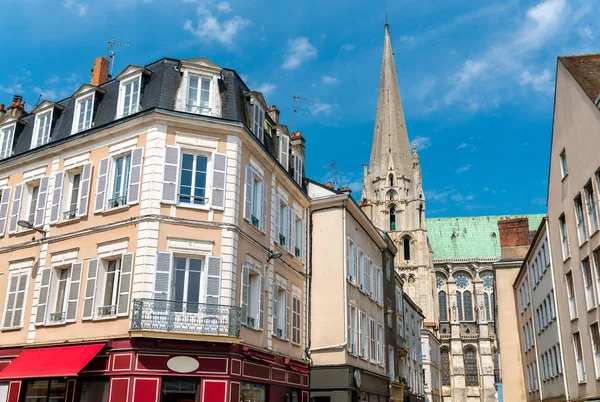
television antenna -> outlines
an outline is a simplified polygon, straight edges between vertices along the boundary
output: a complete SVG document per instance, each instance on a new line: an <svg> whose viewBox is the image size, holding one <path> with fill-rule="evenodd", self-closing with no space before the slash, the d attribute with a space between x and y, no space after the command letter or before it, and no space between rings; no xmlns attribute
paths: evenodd
<svg viewBox="0 0 600 402"><path fill-rule="evenodd" d="M292 107L291 109L292 113L292 132L295 133L295 114L297 113L308 114L308 111L299 107L298 103L302 101L302 102L306 102L312 104L319 104L319 100L311 99L300 96L300 94L297 94L293 96Z"/></svg>
<svg viewBox="0 0 600 402"><path fill-rule="evenodd" d="M117 41L115 41L113 37L112 39L108 41L107 51L106 55L106 59L109 60L109 64L110 66L109 70L109 74L112 78L113 69L116 56L116 52L112 49L115 45L117 46L130 47L130 44L125 43Z"/></svg>
<svg viewBox="0 0 600 402"><path fill-rule="evenodd" d="M336 161L333 161L328 164L322 167L325 169L331 169L330 172L334 181L333 184L334 189L338 188L340 184L339 172L336 167L337 166Z"/></svg>

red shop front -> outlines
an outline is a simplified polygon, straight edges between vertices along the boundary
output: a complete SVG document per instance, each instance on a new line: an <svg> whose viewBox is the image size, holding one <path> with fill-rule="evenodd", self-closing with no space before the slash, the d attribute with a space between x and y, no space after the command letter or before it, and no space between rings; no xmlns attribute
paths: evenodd
<svg viewBox="0 0 600 402"><path fill-rule="evenodd" d="M62 402L299 402L308 402L308 368L305 363L236 344L169 340L149 338L134 338L100 342L0 350L0 386L7 389L7 402L21 402L26 400Z"/></svg>

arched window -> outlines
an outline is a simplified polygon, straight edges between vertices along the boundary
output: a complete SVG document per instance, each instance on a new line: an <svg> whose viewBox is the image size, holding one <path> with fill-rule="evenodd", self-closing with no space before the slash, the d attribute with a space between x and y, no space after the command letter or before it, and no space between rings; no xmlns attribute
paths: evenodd
<svg viewBox="0 0 600 402"><path fill-rule="evenodd" d="M463 292L463 301L464 315L465 321L472 321L473 319L473 303L472 296L471 292L467 290L467 291Z"/></svg>
<svg viewBox="0 0 600 402"><path fill-rule="evenodd" d="M457 291L456 294L456 300L458 315L458 319L459 321L463 321L463 315L462 300L462 296L461 292Z"/></svg>
<svg viewBox="0 0 600 402"><path fill-rule="evenodd" d="M494 305L494 284L493 273L487 271L479 275L481 276L483 284L484 300L486 313L485 316L487 321L494 321L495 310Z"/></svg>
<svg viewBox="0 0 600 402"><path fill-rule="evenodd" d="M484 293L484 301L486 313L486 320L489 321L491 320L490 302L490 298L488 294L486 293Z"/></svg>
<svg viewBox="0 0 600 402"><path fill-rule="evenodd" d="M394 207L391 207L390 210L390 231L395 231L396 229L396 211Z"/></svg>
<svg viewBox="0 0 600 402"><path fill-rule="evenodd" d="M410 238L408 237L404 237L403 242L404 256L404 260L406 260L407 261L411 259L410 256Z"/></svg>
<svg viewBox="0 0 600 402"><path fill-rule="evenodd" d="M477 363L476 350L471 346L467 346L463 351L463 355L465 374L465 380L466 386L478 386L478 376Z"/></svg>
<svg viewBox="0 0 600 402"><path fill-rule="evenodd" d="M442 385L445 386L450 386L451 384L450 358L449 353L449 348L441 348L441 363Z"/></svg>
<svg viewBox="0 0 600 402"><path fill-rule="evenodd" d="M390 174L389 177L389 187L394 187L394 179L393 174Z"/></svg>
<svg viewBox="0 0 600 402"><path fill-rule="evenodd" d="M447 303L446 292L441 290L438 294L439 312L439 318L441 322L445 322L448 321Z"/></svg>

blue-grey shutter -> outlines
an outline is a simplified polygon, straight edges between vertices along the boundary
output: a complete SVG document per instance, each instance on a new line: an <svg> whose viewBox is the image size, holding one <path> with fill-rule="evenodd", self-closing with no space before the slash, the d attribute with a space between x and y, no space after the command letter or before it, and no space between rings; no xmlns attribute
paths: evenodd
<svg viewBox="0 0 600 402"><path fill-rule="evenodd" d="M273 304L272 308L273 308L272 314L273 320L273 331L272 331L275 336L277 336L279 325L279 316L278 293L278 287L277 283L274 282L272 288L272 298Z"/></svg>
<svg viewBox="0 0 600 402"><path fill-rule="evenodd" d="M13 317L14 311L15 301L19 279L20 277L18 273L10 275L6 303L4 310L4 317L3 328L8 328L12 327Z"/></svg>
<svg viewBox="0 0 600 402"><path fill-rule="evenodd" d="M212 195L212 199L211 204L213 209L221 210L225 210L225 194L226 178L227 158L226 154L220 153L213 153L213 162Z"/></svg>
<svg viewBox="0 0 600 402"><path fill-rule="evenodd" d="M42 268L41 275L41 282L36 313L36 317L35 322L36 325L44 325L46 319L47 313L47 307L49 298L51 282L53 268Z"/></svg>
<svg viewBox="0 0 600 402"><path fill-rule="evenodd" d="M257 328L261 330L263 329L264 313L265 288L265 284L266 280L261 276L259 276L258 297L258 307Z"/></svg>
<svg viewBox="0 0 600 402"><path fill-rule="evenodd" d="M244 203L244 219L251 223L253 195L252 197L253 189L253 185L254 183L252 170L251 166L247 165L245 171L245 191L244 198L245 196Z"/></svg>
<svg viewBox="0 0 600 402"><path fill-rule="evenodd" d="M205 292L207 304L219 304L220 300L221 271L221 266L222 262L221 257L209 256L207 259L207 269L206 292Z"/></svg>
<svg viewBox="0 0 600 402"><path fill-rule="evenodd" d="M33 223L35 227L42 227L44 223L45 212L46 208L46 204L48 191L49 177L44 175L40 180L39 190L36 205L36 209Z"/></svg>
<svg viewBox="0 0 600 402"><path fill-rule="evenodd" d="M99 163L95 200L94 212L97 213L104 211L105 206L106 202L106 195L108 179L109 163L109 157L100 160Z"/></svg>
<svg viewBox="0 0 600 402"><path fill-rule="evenodd" d="M288 249L292 256L295 256L295 223L296 225L295 218L295 212L290 205L288 217L289 215L289 244L290 242Z"/></svg>
<svg viewBox="0 0 600 402"><path fill-rule="evenodd" d="M21 207L22 196L23 190L23 184L16 184L11 209L11 215L9 225L9 231L8 229L9 234L14 234L17 230L17 221L18 223Z"/></svg>
<svg viewBox="0 0 600 402"><path fill-rule="evenodd" d="M92 169L92 163L86 163L83 167L81 176L80 185L77 204L77 217L82 217L87 216L88 212L89 200L90 189ZM106 163L106 170L108 170L108 160ZM102 209L104 204L102 200ZM102 163L100 160L100 167Z"/></svg>
<svg viewBox="0 0 600 402"><path fill-rule="evenodd" d="M153 297L154 300L168 300L171 281L171 275L172 253L168 252L157 252L156 257Z"/></svg>
<svg viewBox="0 0 600 402"><path fill-rule="evenodd" d="M285 290L284 296L285 306L284 310L285 320L284 335L284 339L288 340L289 339L290 329L289 331L290 323L290 305L289 294L289 290Z"/></svg>
<svg viewBox="0 0 600 402"><path fill-rule="evenodd" d="M117 308L117 316L127 316L129 312L129 305L132 280L134 257L134 253L127 253L122 255L120 271L120 283L118 291Z"/></svg>
<svg viewBox="0 0 600 402"><path fill-rule="evenodd" d="M263 177L262 180L262 209L261 226L261 230L266 233L267 231L267 219L268 215L267 210L267 184Z"/></svg>
<svg viewBox="0 0 600 402"><path fill-rule="evenodd" d="M249 275L249 271L248 267L244 265L242 269L241 304L241 319L243 324L247 324L248 320L249 293L250 281Z"/></svg>
<svg viewBox="0 0 600 402"><path fill-rule="evenodd" d="M177 184L179 172L180 148L177 146L166 146L164 163L163 168L163 180L161 202L171 204L176 204L178 191Z"/></svg>
<svg viewBox="0 0 600 402"><path fill-rule="evenodd" d="M131 160L130 177L128 193L127 197L128 197L127 203L130 205L134 204L139 203L140 197L141 180L142 176L142 171L144 148L140 147L133 150L131 156Z"/></svg>
<svg viewBox="0 0 600 402"><path fill-rule="evenodd" d="M6 227L6 223L8 215L9 205L10 201L11 189L10 187L2 190L0 204L0 237L4 236Z"/></svg>
<svg viewBox="0 0 600 402"><path fill-rule="evenodd" d="M54 175L54 187L52 193L52 197L50 217L50 224L55 224L59 222L60 218L60 212L62 200L62 196L65 172L61 171Z"/></svg>
<svg viewBox="0 0 600 402"><path fill-rule="evenodd" d="M23 326L23 315L25 304L25 300L26 296L25 292L27 285L28 273L22 273L19 277L17 292L15 299L13 317L12 327L19 327Z"/></svg>
<svg viewBox="0 0 600 402"><path fill-rule="evenodd" d="M81 262L76 262L71 265L69 285L68 299L66 315L66 322L75 322L77 319L78 304L80 293L80 289L82 273L83 263Z"/></svg>
<svg viewBox="0 0 600 402"><path fill-rule="evenodd" d="M275 199L275 232L274 237L275 235L275 242L281 245L280 242L280 222L281 218L280 213L281 203L280 196L276 194Z"/></svg>
<svg viewBox="0 0 600 402"><path fill-rule="evenodd" d="M84 300L82 316L82 320L89 320L93 318L94 314L94 307L95 301L96 287L98 275L98 265L99 261L97 259L93 259L88 262L87 276L86 281L86 286L84 294Z"/></svg>

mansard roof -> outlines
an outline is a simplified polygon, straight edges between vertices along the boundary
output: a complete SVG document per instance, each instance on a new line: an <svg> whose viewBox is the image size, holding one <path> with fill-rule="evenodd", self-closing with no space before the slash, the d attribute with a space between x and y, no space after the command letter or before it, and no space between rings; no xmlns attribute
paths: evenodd
<svg viewBox="0 0 600 402"><path fill-rule="evenodd" d="M559 60L565 67L577 82L590 99L595 103L597 98L600 96L600 54L589 54L587 55L567 56L559 57Z"/></svg>

